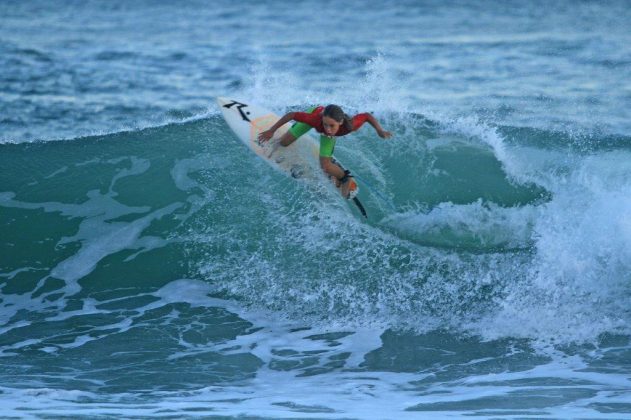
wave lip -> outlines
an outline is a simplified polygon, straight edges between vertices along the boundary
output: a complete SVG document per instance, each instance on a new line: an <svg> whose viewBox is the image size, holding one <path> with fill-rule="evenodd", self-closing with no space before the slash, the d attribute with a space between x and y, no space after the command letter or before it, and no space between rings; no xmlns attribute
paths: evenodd
<svg viewBox="0 0 631 420"><path fill-rule="evenodd" d="M423 245L475 251L491 250L513 251L530 248L533 244L532 239L533 228L538 211L536 207L532 206L509 208L504 208L491 203L484 204L480 199L474 203L463 205L458 205L448 202L441 203L433 208L427 213L418 211L408 211L387 216L382 223L398 232L402 237Z"/></svg>

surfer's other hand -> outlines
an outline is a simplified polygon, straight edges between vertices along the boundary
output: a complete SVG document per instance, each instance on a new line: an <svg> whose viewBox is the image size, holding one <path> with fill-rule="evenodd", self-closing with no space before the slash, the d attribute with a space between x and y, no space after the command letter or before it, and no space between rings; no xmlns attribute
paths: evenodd
<svg viewBox="0 0 631 420"><path fill-rule="evenodd" d="M378 133L378 134L380 137L385 139L393 137L391 136L393 135L389 132L384 130L380 130Z"/></svg>
<svg viewBox="0 0 631 420"><path fill-rule="evenodd" d="M261 132L258 137L258 140L261 142L265 142L269 141L272 137L274 133L274 132L270 130L266 130L266 131Z"/></svg>

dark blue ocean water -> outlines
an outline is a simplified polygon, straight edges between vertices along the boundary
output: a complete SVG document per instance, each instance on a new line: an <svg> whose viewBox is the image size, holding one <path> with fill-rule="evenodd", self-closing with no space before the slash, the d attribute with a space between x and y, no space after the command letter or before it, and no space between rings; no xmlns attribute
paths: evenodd
<svg viewBox="0 0 631 420"><path fill-rule="evenodd" d="M474 417L529 418L627 418L631 412L631 13L628 2L429 2L154 2L4 1L0 11L0 417L79 417L416 418ZM367 221L326 187L284 177L256 157L237 140L215 107L215 96L232 97L282 112L335 102L350 113L371 111L395 137L383 142L369 126L337 142L336 155L357 174L369 216Z"/></svg>

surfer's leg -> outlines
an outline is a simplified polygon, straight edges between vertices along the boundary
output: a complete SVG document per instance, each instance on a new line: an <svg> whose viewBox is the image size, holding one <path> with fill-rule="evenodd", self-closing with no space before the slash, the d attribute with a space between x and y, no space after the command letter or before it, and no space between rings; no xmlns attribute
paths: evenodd
<svg viewBox="0 0 631 420"><path fill-rule="evenodd" d="M290 145L300 137L307 132L312 128L310 125L303 123L298 122L293 125L286 133L281 136L279 142L282 146L286 147Z"/></svg>
<svg viewBox="0 0 631 420"><path fill-rule="evenodd" d="M329 137L322 135L320 138L320 164L325 173L329 176L334 183L336 187L338 187L342 196L348 199L355 197L357 186L350 175L350 172L344 170L342 166L333 159L333 153L335 145L335 138Z"/></svg>
<svg viewBox="0 0 631 420"><path fill-rule="evenodd" d="M320 156L320 163L322 168L328 176L329 175L335 186L339 188L339 192L344 198L349 199L354 198L357 194L358 189L357 185L349 171L347 171L337 162L331 157L324 157Z"/></svg>
<svg viewBox="0 0 631 420"><path fill-rule="evenodd" d="M290 145L294 142L301 136L311 129L312 127L306 124L302 123L295 123L290 129L281 136L279 140L273 143L268 157L270 157L277 151L280 146L286 147Z"/></svg>
<svg viewBox="0 0 631 420"><path fill-rule="evenodd" d="M325 173L333 178L338 181L343 178L345 174L343 169L339 166L333 162L331 157L326 157L320 156L320 164Z"/></svg>
<svg viewBox="0 0 631 420"><path fill-rule="evenodd" d="M333 162L332 158L335 145L335 138L330 137L322 135L320 137L320 148L319 152L320 160L320 164L323 170L329 175L333 177L337 180L341 179L344 175L343 171L338 165Z"/></svg>
<svg viewBox="0 0 631 420"><path fill-rule="evenodd" d="M297 138L291 131L292 130L288 130L285 134L283 134L279 140L279 144L285 147L289 146L291 144L298 139Z"/></svg>
<svg viewBox="0 0 631 420"><path fill-rule="evenodd" d="M334 137L329 137L324 135L320 135L320 141L319 156L331 159L334 151L336 140Z"/></svg>
<svg viewBox="0 0 631 420"><path fill-rule="evenodd" d="M300 137L308 132L312 127L306 123L296 122L280 139L279 143L286 148ZM305 112L312 112L316 107L311 107Z"/></svg>
<svg viewBox="0 0 631 420"><path fill-rule="evenodd" d="M280 146L286 147L290 145L294 142L311 127L309 125L307 130L301 127L295 128L299 124L307 125L302 123L296 123L276 141L273 142L271 146L271 150L268 156L269 158L277 151Z"/></svg>

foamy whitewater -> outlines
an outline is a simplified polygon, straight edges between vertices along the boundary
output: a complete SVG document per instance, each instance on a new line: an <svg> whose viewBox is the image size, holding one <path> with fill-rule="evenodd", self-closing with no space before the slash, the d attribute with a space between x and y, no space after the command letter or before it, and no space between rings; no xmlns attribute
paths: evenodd
<svg viewBox="0 0 631 420"><path fill-rule="evenodd" d="M39 418L315 418L319 419L514 418L628 418L631 414L631 54L631 10L627 2L385 2L219 2L3 2L0 11L0 417ZM349 113L371 111L394 136L385 142L368 126L338 141L336 154L356 175L369 216L367 220L324 185L288 178L259 159L238 141L215 106L215 96L233 97L281 112L336 102Z"/></svg>

